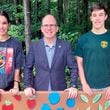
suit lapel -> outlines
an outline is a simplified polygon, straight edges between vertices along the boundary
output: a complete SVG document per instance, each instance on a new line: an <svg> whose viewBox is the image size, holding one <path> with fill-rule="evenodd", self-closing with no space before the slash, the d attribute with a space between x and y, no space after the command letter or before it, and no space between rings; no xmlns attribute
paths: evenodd
<svg viewBox="0 0 110 110"><path fill-rule="evenodd" d="M61 46L59 40L57 38L56 43L56 45L54 55L52 62L51 68L51 70L54 65L56 61L57 60L60 53L61 49L60 50Z"/></svg>
<svg viewBox="0 0 110 110"><path fill-rule="evenodd" d="M47 65L48 69L49 67L48 61L47 57L45 47L43 39L41 39L40 46L41 44L40 49L42 57L43 60L45 65Z"/></svg>

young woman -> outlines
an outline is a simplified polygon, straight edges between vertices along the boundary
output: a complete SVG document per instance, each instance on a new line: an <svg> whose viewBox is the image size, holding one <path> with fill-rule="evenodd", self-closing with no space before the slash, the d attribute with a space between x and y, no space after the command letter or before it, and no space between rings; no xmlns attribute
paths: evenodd
<svg viewBox="0 0 110 110"><path fill-rule="evenodd" d="M6 91L10 91L11 92L15 95L19 92L19 88L20 76L20 70L22 62L22 53L23 55L22 47L21 43L14 38L12 37L8 34L8 30L10 25L10 22L8 14L4 11L1 11L0 9L0 92Z"/></svg>

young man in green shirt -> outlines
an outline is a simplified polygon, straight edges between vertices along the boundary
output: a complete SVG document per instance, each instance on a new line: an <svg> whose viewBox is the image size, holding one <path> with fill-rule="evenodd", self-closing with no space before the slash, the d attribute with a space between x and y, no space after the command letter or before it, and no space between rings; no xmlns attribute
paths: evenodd
<svg viewBox="0 0 110 110"><path fill-rule="evenodd" d="M110 100L110 33L105 27L105 21L106 21L108 16L107 11L107 9L103 6L105 5L100 4L96 4L91 8L91 12L90 19L92 23L92 29L88 32L83 35L79 38L75 53L77 60L79 70L79 74L82 86L82 90L89 95L92 95L93 93L93 91L98 91L102 90L105 91L105 98L108 100Z"/></svg>

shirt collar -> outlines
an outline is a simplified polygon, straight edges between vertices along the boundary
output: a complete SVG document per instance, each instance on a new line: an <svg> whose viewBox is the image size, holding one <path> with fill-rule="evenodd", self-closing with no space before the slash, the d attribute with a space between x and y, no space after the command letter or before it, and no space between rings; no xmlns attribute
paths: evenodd
<svg viewBox="0 0 110 110"><path fill-rule="evenodd" d="M43 39L45 47L55 47L56 45L56 40L58 39L55 39L55 40L51 46L46 43L44 39Z"/></svg>

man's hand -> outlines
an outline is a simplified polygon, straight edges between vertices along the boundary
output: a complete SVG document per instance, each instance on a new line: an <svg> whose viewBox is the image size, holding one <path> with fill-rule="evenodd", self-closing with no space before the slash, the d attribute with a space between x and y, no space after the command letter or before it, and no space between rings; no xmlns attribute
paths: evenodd
<svg viewBox="0 0 110 110"><path fill-rule="evenodd" d="M36 95L36 92L34 88L29 87L25 89L24 88L24 92L27 97L33 97L31 96Z"/></svg>
<svg viewBox="0 0 110 110"><path fill-rule="evenodd" d="M68 98L76 98L78 93L78 90L75 88L71 87L69 88L64 90L64 91L69 93Z"/></svg>

